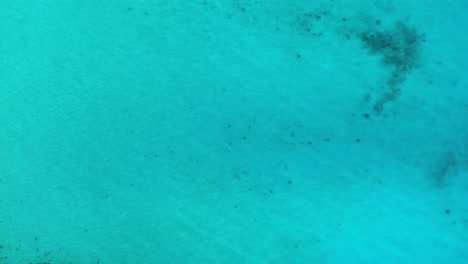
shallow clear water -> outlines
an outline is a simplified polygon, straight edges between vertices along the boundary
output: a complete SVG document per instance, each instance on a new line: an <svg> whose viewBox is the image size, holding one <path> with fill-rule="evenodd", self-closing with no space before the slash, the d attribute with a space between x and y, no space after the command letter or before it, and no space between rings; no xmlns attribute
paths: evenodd
<svg viewBox="0 0 468 264"><path fill-rule="evenodd" d="M467 0L428 3L420 1L295 1L206 0L184 1L22 1L4 0L0 8L0 198L0 263L395 263L468 263L468 60L464 51L468 41Z"/></svg>

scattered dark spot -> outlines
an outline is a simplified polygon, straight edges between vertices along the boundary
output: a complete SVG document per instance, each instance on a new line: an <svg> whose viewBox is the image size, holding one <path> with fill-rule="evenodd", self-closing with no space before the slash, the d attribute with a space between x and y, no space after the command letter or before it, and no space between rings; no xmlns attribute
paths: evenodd
<svg viewBox="0 0 468 264"><path fill-rule="evenodd" d="M360 142L361 141L359 137L358 139L357 137L356 142Z"/></svg>
<svg viewBox="0 0 468 264"><path fill-rule="evenodd" d="M457 162L453 153L448 152L442 154L434 161L432 163L429 169L429 174L428 176L434 186L441 188L447 184L447 180L456 173Z"/></svg>
<svg viewBox="0 0 468 264"><path fill-rule="evenodd" d="M411 28L401 22L395 24L393 29L389 31L379 31L374 29L370 29L360 34L360 39L373 54L380 54L383 58L383 64L394 67L399 72L409 72L414 66L419 54L419 46L420 34L413 28Z"/></svg>
<svg viewBox="0 0 468 264"><path fill-rule="evenodd" d="M450 214L450 209L446 209L445 212L445 214Z"/></svg>
<svg viewBox="0 0 468 264"><path fill-rule="evenodd" d="M308 141L307 144L310 145L313 143L310 141Z"/></svg>
<svg viewBox="0 0 468 264"><path fill-rule="evenodd" d="M128 12L129 11L132 11L134 9L130 7L127 7Z"/></svg>
<svg viewBox="0 0 468 264"><path fill-rule="evenodd" d="M367 119L371 116L367 113L366 113L362 115L365 119Z"/></svg>
<svg viewBox="0 0 468 264"><path fill-rule="evenodd" d="M288 180L288 184L292 184L292 181L290 180Z"/></svg>
<svg viewBox="0 0 468 264"><path fill-rule="evenodd" d="M417 66L420 55L420 51L423 34L419 33L416 27L410 27L402 22L396 22L391 29L381 30L374 25L369 25L369 28L358 35L364 47L368 49L372 55L377 55L381 57L382 64L388 72L388 76L386 79L386 85L383 86L383 92L377 96L373 106L373 111L378 114L383 112L385 105L390 102L397 100L400 94L400 87L410 72ZM374 21L378 26L382 21L378 19Z"/></svg>
<svg viewBox="0 0 468 264"><path fill-rule="evenodd" d="M297 54L296 58L297 56L297 58L301 58L301 54Z"/></svg>
<svg viewBox="0 0 468 264"><path fill-rule="evenodd" d="M342 18L342 21L346 22L346 18Z"/></svg>
<svg viewBox="0 0 468 264"><path fill-rule="evenodd" d="M242 139L245 140L246 140L246 136L243 136Z"/></svg>
<svg viewBox="0 0 468 264"><path fill-rule="evenodd" d="M273 190L269 189L269 191L272 195L273 194Z"/></svg>
<svg viewBox="0 0 468 264"><path fill-rule="evenodd" d="M330 140L330 138L325 138L324 140L325 142L329 142Z"/></svg>
<svg viewBox="0 0 468 264"><path fill-rule="evenodd" d="M378 114L379 114L384 111L384 106L389 102L394 101L399 97L400 93L401 90L397 88L393 87L391 87L390 91L387 92L381 95L381 97L375 102L373 107L372 110Z"/></svg>

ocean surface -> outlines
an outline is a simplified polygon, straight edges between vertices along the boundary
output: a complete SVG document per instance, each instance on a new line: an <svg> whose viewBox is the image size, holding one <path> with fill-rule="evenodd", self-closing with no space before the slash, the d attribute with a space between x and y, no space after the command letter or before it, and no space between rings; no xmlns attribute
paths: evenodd
<svg viewBox="0 0 468 264"><path fill-rule="evenodd" d="M411 1L277 0L155 0L111 1L1 0L0 11L0 264L152 263L159 264L209 263L232 264L307 264L468 263L468 0Z"/></svg>

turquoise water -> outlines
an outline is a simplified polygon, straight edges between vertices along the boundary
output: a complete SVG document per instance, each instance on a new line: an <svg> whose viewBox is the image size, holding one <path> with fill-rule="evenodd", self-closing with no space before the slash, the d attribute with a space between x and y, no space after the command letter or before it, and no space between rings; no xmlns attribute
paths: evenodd
<svg viewBox="0 0 468 264"><path fill-rule="evenodd" d="M468 41L467 1L301 1L205 0L183 1L3 1L0 5L0 233L0 264L15 263L325 263L468 263L468 56L465 48Z"/></svg>

